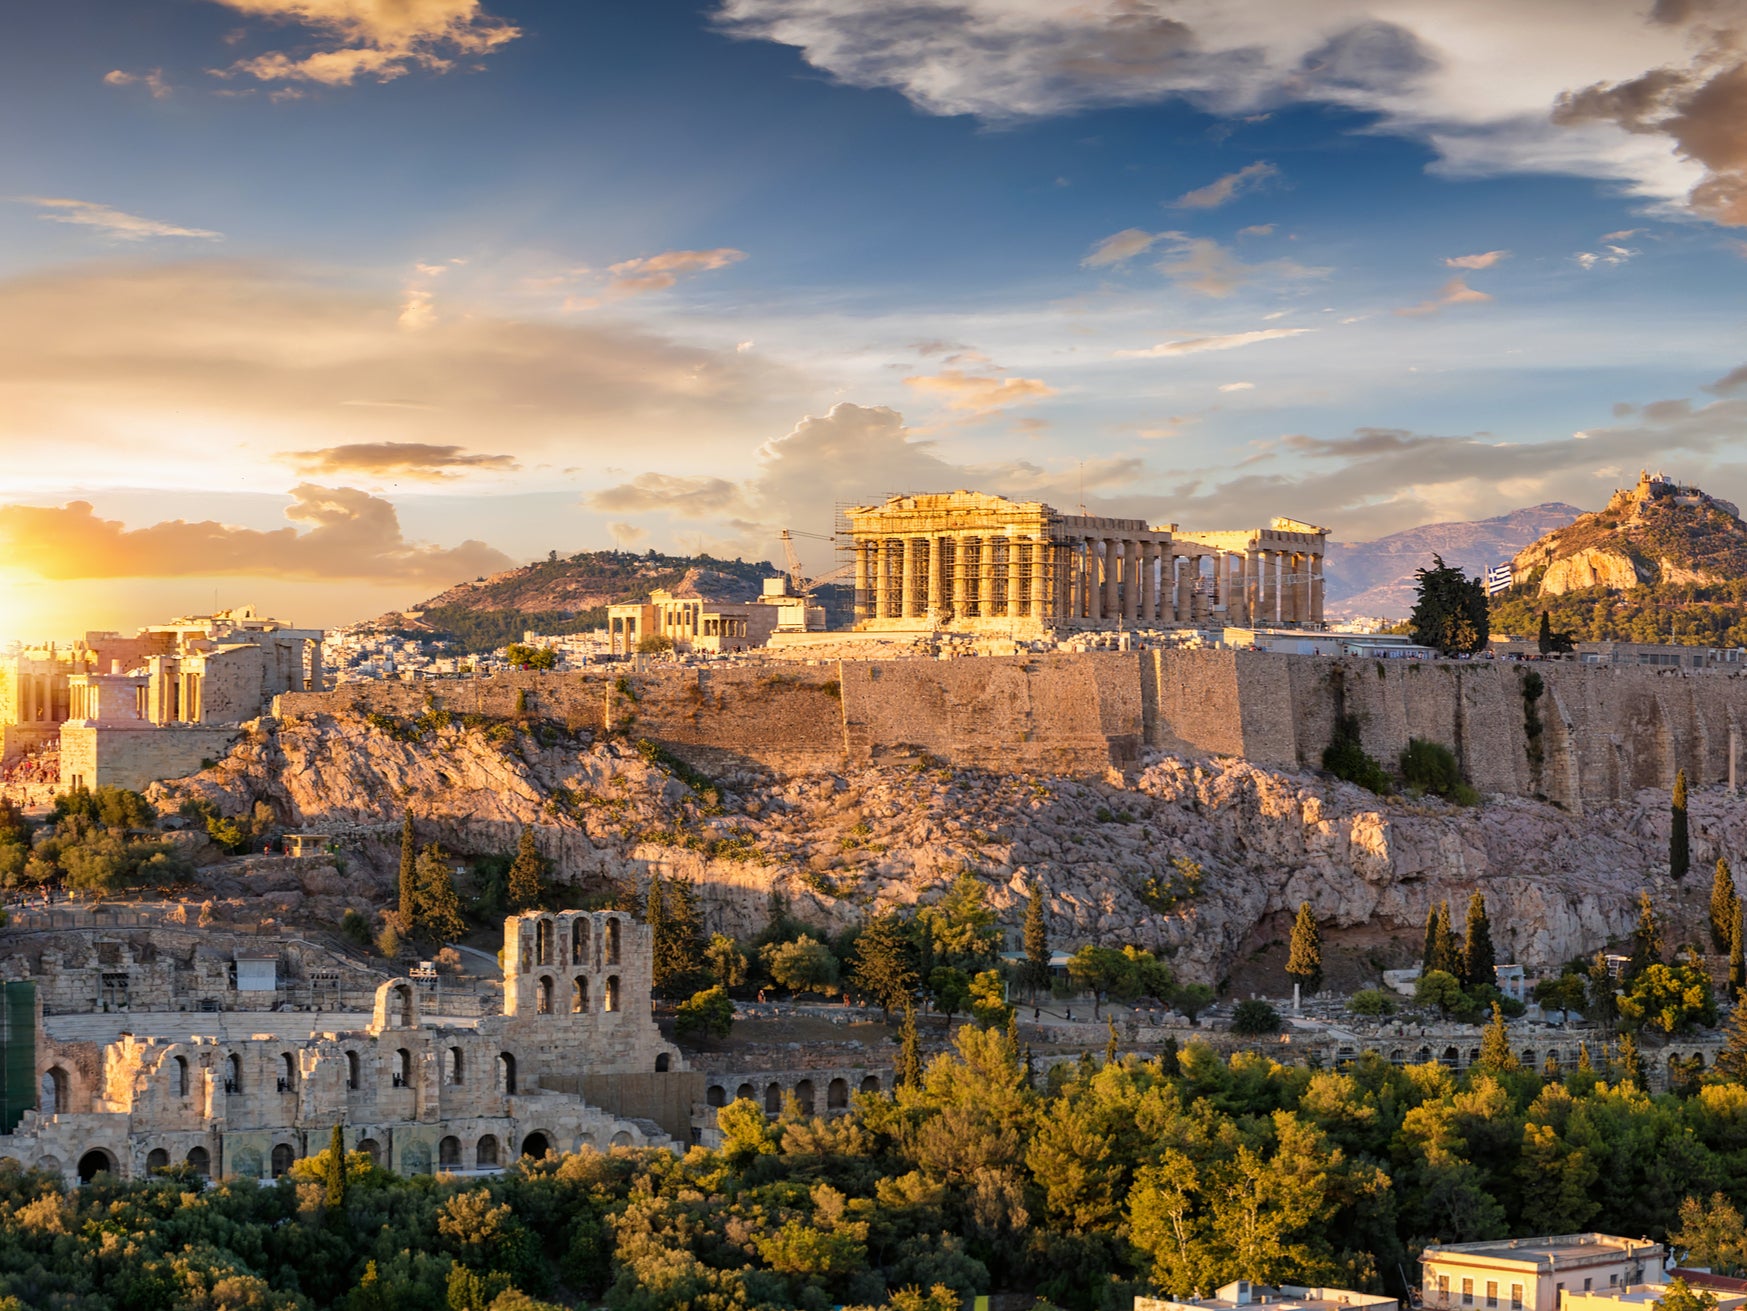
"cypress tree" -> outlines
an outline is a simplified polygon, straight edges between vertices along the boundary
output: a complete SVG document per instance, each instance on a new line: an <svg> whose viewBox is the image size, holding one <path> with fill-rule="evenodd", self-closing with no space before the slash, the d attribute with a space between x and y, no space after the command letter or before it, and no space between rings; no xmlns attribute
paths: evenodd
<svg viewBox="0 0 1747 1311"><path fill-rule="evenodd" d="M1730 868L1725 858L1719 857L1716 862L1709 911L1711 937L1717 950L1722 951L1729 949L1731 938L1731 925L1741 919L1741 906Z"/></svg>
<svg viewBox="0 0 1747 1311"><path fill-rule="evenodd" d="M1472 895L1469 903L1462 959L1462 980L1465 987L1472 988L1483 985L1496 986L1496 958L1483 894L1476 890Z"/></svg>
<svg viewBox="0 0 1747 1311"><path fill-rule="evenodd" d="M1428 932L1429 950L1425 972L1442 971L1460 980L1463 971L1461 944L1452 927L1448 901L1439 903L1434 913L1434 921Z"/></svg>
<svg viewBox="0 0 1747 1311"><path fill-rule="evenodd" d="M1576 1069L1580 1072L1591 1072L1593 1068L1586 1042L1580 1042L1578 1062Z"/></svg>
<svg viewBox="0 0 1747 1311"><path fill-rule="evenodd" d="M439 845L432 842L419 856L416 867L419 927L437 941L448 941L465 936L468 928L462 915L459 897L454 886L450 861Z"/></svg>
<svg viewBox="0 0 1747 1311"><path fill-rule="evenodd" d="M1030 887L1023 929L1025 956L1025 980L1034 1001L1038 991L1049 984L1051 952L1041 884L1034 878Z"/></svg>
<svg viewBox="0 0 1747 1311"><path fill-rule="evenodd" d="M1434 967L1433 963L1437 953L1440 940L1438 925L1438 905L1432 904L1428 908L1425 924L1422 958L1422 973L1429 973Z"/></svg>
<svg viewBox="0 0 1747 1311"><path fill-rule="evenodd" d="M1665 950L1662 925L1649 892L1641 891L1639 902L1639 917L1634 932L1628 969L1628 979L1635 978L1652 964L1662 962Z"/></svg>
<svg viewBox="0 0 1747 1311"><path fill-rule="evenodd" d="M1725 1031L1725 1042L1713 1065L1715 1072L1723 1078L1737 1084L1747 1085L1747 1002L1737 999L1734 1004Z"/></svg>
<svg viewBox="0 0 1747 1311"><path fill-rule="evenodd" d="M704 942L694 889L688 881L676 880L668 890L664 906L665 951L672 985L683 994L689 994L701 980L704 970Z"/></svg>
<svg viewBox="0 0 1747 1311"><path fill-rule="evenodd" d="M919 1087L922 1079L922 1067L919 1038L913 1005L906 1003L901 1033L900 1053L896 1068L896 1083L898 1087Z"/></svg>
<svg viewBox="0 0 1747 1311"><path fill-rule="evenodd" d="M1290 938L1289 957L1285 972L1299 985L1305 994L1315 994L1324 978L1320 938L1316 922L1308 900L1300 905Z"/></svg>
<svg viewBox="0 0 1747 1311"><path fill-rule="evenodd" d="M539 854L531 829L524 828L519 841L517 854L507 874L507 895L511 909L517 911L540 907L541 901L541 884L547 863Z"/></svg>
<svg viewBox="0 0 1747 1311"><path fill-rule="evenodd" d="M645 921L650 930L652 975L652 987L659 992L666 991L671 981L666 951L667 941L665 897L662 880L658 873L651 877L645 905Z"/></svg>
<svg viewBox="0 0 1747 1311"><path fill-rule="evenodd" d="M1619 1077L1621 1082L1630 1082L1641 1088L1645 1086L1645 1073L1642 1058L1634 1035L1628 1032L1621 1035L1618 1044L1618 1057Z"/></svg>
<svg viewBox="0 0 1747 1311"><path fill-rule="evenodd" d="M1743 926L1741 918L1738 914L1731 924L1731 936L1729 956L1729 970L1728 987L1731 1000L1738 1003L1747 984L1747 958L1744 958L1743 941Z"/></svg>
<svg viewBox="0 0 1747 1311"><path fill-rule="evenodd" d="M333 1128L326 1167L325 1186L325 1204L332 1211L343 1209L346 1200L347 1184L343 1127L337 1123Z"/></svg>
<svg viewBox="0 0 1747 1311"><path fill-rule="evenodd" d="M1119 1053L1118 1046L1118 1035L1113 1016L1106 1016L1108 1033L1106 1052L1106 1065L1113 1065L1117 1062Z"/></svg>
<svg viewBox="0 0 1747 1311"><path fill-rule="evenodd" d="M413 821L410 810L404 816L402 835L398 887L398 910L402 932L410 932L418 919L417 875L417 852Z"/></svg>
<svg viewBox="0 0 1747 1311"><path fill-rule="evenodd" d="M1540 616L1537 644L1539 653L1544 656L1551 653L1553 643L1549 611L1543 610Z"/></svg>
<svg viewBox="0 0 1747 1311"><path fill-rule="evenodd" d="M1483 1068L1495 1073L1510 1072L1520 1068L1520 1063L1510 1047L1508 1035L1500 1003L1495 1000L1492 1005L1492 1018L1483 1031L1480 1053L1480 1063Z"/></svg>
<svg viewBox="0 0 1747 1311"><path fill-rule="evenodd" d="M1683 768L1677 772L1671 799L1670 872L1673 879L1680 880L1688 872L1690 860L1687 795L1688 788L1685 772Z"/></svg>

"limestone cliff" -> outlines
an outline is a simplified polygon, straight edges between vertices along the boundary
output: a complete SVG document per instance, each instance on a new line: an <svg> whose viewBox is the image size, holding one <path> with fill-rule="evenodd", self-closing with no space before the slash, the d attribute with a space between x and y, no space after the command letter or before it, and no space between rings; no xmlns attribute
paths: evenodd
<svg viewBox="0 0 1747 1311"><path fill-rule="evenodd" d="M1448 898L1459 913L1474 888L1485 892L1502 954L1539 967L1591 952L1629 933L1638 892L1648 885L1679 920L1684 903L1658 871L1666 851L1666 793L1650 792L1575 816L1547 803L1494 797L1473 810L1376 796L1317 774L1267 769L1230 758L1196 762L1148 752L1137 769L1101 780L954 768L929 760L782 776L749 766L705 780L648 744L543 726L442 719L413 740L400 722L344 713L259 722L213 770L153 790L164 808L197 795L236 815L265 800L289 829L338 833L378 862L377 895L387 898L400 816L411 810L424 840L439 839L461 852L504 851L531 825L561 879L638 885L656 870L697 884L711 927L748 935L763 922L772 890L784 892L805 916L837 929L882 908L930 901L966 869L985 879L1006 925L1015 930L1033 879L1046 887L1056 946L1127 941L1171 949L1185 978L1219 979L1263 940L1279 917L1306 900L1326 926L1400 938L1400 954L1413 954L1429 905ZM1692 795L1694 869L1747 843L1747 810L1719 788L1699 788ZM1677 923L1674 939L1697 937L1704 907L1693 902L1693 927ZM1184 861L1204 871L1197 890L1182 887Z"/></svg>

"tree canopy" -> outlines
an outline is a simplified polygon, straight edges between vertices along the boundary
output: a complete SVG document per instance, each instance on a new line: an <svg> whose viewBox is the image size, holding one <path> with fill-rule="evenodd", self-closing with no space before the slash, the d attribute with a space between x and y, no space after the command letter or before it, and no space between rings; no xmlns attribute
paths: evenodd
<svg viewBox="0 0 1747 1311"><path fill-rule="evenodd" d="M1417 600L1409 620L1414 642L1449 655L1472 653L1485 648L1490 634L1488 603L1482 579L1466 577L1459 568L1445 564L1440 555L1434 554L1431 566L1416 570Z"/></svg>

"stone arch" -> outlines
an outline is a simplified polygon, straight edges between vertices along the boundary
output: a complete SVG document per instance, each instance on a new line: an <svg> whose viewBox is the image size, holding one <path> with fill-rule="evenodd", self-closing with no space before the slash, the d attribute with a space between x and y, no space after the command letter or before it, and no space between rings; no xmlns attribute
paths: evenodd
<svg viewBox="0 0 1747 1311"><path fill-rule="evenodd" d="M76 1173L81 1183L90 1183L98 1174L103 1173L119 1176L119 1172L115 1158L106 1148L92 1148L81 1155L78 1161Z"/></svg>
<svg viewBox="0 0 1747 1311"><path fill-rule="evenodd" d="M872 1074L867 1074L861 1081L859 1090L863 1093L875 1094L880 1091L881 1086L879 1076Z"/></svg>
<svg viewBox="0 0 1747 1311"><path fill-rule="evenodd" d="M1441 1063L1453 1070L1457 1068L1459 1061L1459 1050L1453 1045L1446 1048L1441 1058Z"/></svg>
<svg viewBox="0 0 1747 1311"><path fill-rule="evenodd" d="M145 1163L148 1174L168 1168L170 1161L169 1152L163 1148L155 1148L148 1152Z"/></svg>
<svg viewBox="0 0 1747 1311"><path fill-rule="evenodd" d="M1417 1053L1416 1064L1426 1064L1431 1062L1433 1058L1433 1054L1432 1049L1428 1046L1422 1046Z"/></svg>
<svg viewBox="0 0 1747 1311"><path fill-rule="evenodd" d="M551 966L554 962L554 922L549 916L543 916L538 919L536 927L536 964L540 966Z"/></svg>
<svg viewBox="0 0 1747 1311"><path fill-rule="evenodd" d="M727 1104L726 1091L720 1084L712 1084L707 1088L706 1097L706 1105L713 1108L720 1108Z"/></svg>
<svg viewBox="0 0 1747 1311"><path fill-rule="evenodd" d="M589 983L587 977L579 974L574 978L571 995L571 1013L589 1013Z"/></svg>
<svg viewBox="0 0 1747 1311"><path fill-rule="evenodd" d="M550 1140L544 1132L536 1131L525 1136L522 1141L520 1155L537 1160L544 1158L551 1151Z"/></svg>
<svg viewBox="0 0 1747 1311"><path fill-rule="evenodd" d="M582 967L586 965L591 944L590 939L590 919L585 916L579 916L571 922L571 959L577 966Z"/></svg>
<svg viewBox="0 0 1747 1311"><path fill-rule="evenodd" d="M40 1085L39 1110L44 1117L71 1112L71 1076L63 1066L57 1065L48 1068L43 1074Z"/></svg>
<svg viewBox="0 0 1747 1311"><path fill-rule="evenodd" d="M64 1171L60 1159L50 1153L39 1158L36 1169L47 1173L60 1174Z"/></svg>
<svg viewBox="0 0 1747 1311"><path fill-rule="evenodd" d="M455 1135L446 1135L440 1140L438 1148L438 1166L444 1170L455 1170L461 1167L461 1142Z"/></svg>
<svg viewBox="0 0 1747 1311"><path fill-rule="evenodd" d="M410 1050L404 1047L396 1049L391 1068L391 1085L396 1088L409 1087L412 1080L412 1056Z"/></svg>
<svg viewBox="0 0 1747 1311"><path fill-rule="evenodd" d="M545 974L540 974L537 981L536 1014L551 1014L553 1010L554 992L554 985L552 976Z"/></svg>
<svg viewBox="0 0 1747 1311"><path fill-rule="evenodd" d="M511 1095L517 1093L517 1080L516 1061L514 1055L504 1051L499 1058L499 1076L500 1088L503 1093Z"/></svg>
<svg viewBox="0 0 1747 1311"><path fill-rule="evenodd" d="M281 1069L279 1080L279 1091L286 1092L295 1090L297 1078L297 1062L295 1056L289 1052L281 1053L280 1065Z"/></svg>
<svg viewBox="0 0 1747 1311"><path fill-rule="evenodd" d="M1532 1048L1523 1048L1519 1056L1519 1061L1524 1069L1532 1071L1536 1068L1537 1052Z"/></svg>
<svg viewBox="0 0 1747 1311"><path fill-rule="evenodd" d="M346 1086L349 1091L358 1091L361 1084L361 1065L359 1056L356 1051L349 1050L345 1052L347 1065Z"/></svg>
<svg viewBox="0 0 1747 1311"><path fill-rule="evenodd" d="M605 926L605 964L615 966L620 964L622 935L620 918L615 916L608 919Z"/></svg>
<svg viewBox="0 0 1747 1311"><path fill-rule="evenodd" d="M736 1090L735 1096L736 1100L753 1100L756 1095L753 1085L749 1083L741 1083Z"/></svg>
<svg viewBox="0 0 1747 1311"><path fill-rule="evenodd" d="M210 1177L211 1164L209 1151L203 1146L196 1145L190 1149L185 1159L199 1177L204 1178Z"/></svg>
<svg viewBox="0 0 1747 1311"><path fill-rule="evenodd" d="M449 1049L448 1071L449 1081L452 1085L462 1085L465 1081L465 1068L464 1053L461 1047L457 1046Z"/></svg>
<svg viewBox="0 0 1747 1311"><path fill-rule="evenodd" d="M355 1150L365 1153L373 1164L379 1164L381 1151L380 1146L375 1139L366 1137L356 1144Z"/></svg>
<svg viewBox="0 0 1747 1311"><path fill-rule="evenodd" d="M803 1114L813 1115L815 1107L815 1088L812 1079L801 1079L795 1086L794 1092Z"/></svg>
<svg viewBox="0 0 1747 1311"><path fill-rule="evenodd" d="M608 976L605 982L603 1000L603 1010L607 1012L617 1012L620 1007L620 987L618 975Z"/></svg>
<svg viewBox="0 0 1747 1311"><path fill-rule="evenodd" d="M189 1068L187 1059L180 1055L173 1057L170 1070L172 1095L179 1098L186 1097L190 1091Z"/></svg>
<svg viewBox="0 0 1747 1311"><path fill-rule="evenodd" d="M620 1131L613 1134L610 1144L611 1147L629 1147L633 1145L633 1141L631 1135L625 1131Z"/></svg>
<svg viewBox="0 0 1747 1311"><path fill-rule="evenodd" d="M270 1157L270 1170L272 1178L279 1178L288 1173L295 1160L295 1150L290 1144L280 1143L273 1147Z"/></svg>
<svg viewBox="0 0 1747 1311"><path fill-rule="evenodd" d="M831 1079L827 1087L826 1102L827 1110L842 1110L847 1109L849 1100L849 1090L847 1080L838 1077Z"/></svg>
<svg viewBox="0 0 1747 1311"><path fill-rule="evenodd" d="M493 1168L499 1165L499 1143L496 1136L488 1134L481 1137L478 1141L475 1152L476 1166L480 1168Z"/></svg>
<svg viewBox="0 0 1747 1311"><path fill-rule="evenodd" d="M1388 1058L1391 1063L1397 1066L1403 1066L1406 1062L1406 1054L1404 1050L1400 1048L1392 1048Z"/></svg>
<svg viewBox="0 0 1747 1311"><path fill-rule="evenodd" d="M655 1059L655 1072L667 1072L670 1070L671 1060L670 1054L666 1052L659 1052Z"/></svg>
<svg viewBox="0 0 1747 1311"><path fill-rule="evenodd" d="M782 1108L782 1089L780 1084L773 1082L766 1087L764 1099L764 1108L767 1115L776 1115L780 1113Z"/></svg>
<svg viewBox="0 0 1747 1311"><path fill-rule="evenodd" d="M241 1094L244 1090L242 1058L239 1053L232 1052L227 1055L225 1063L225 1093L230 1094Z"/></svg>
<svg viewBox="0 0 1747 1311"><path fill-rule="evenodd" d="M1468 1065L1477 1064L1480 1059L1480 1048L1471 1048L1468 1055Z"/></svg>

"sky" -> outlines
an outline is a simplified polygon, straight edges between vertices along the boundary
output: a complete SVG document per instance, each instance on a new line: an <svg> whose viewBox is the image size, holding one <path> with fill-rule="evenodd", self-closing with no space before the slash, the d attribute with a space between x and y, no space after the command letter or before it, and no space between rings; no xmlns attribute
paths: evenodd
<svg viewBox="0 0 1747 1311"><path fill-rule="evenodd" d="M913 0L59 0L13 13L0 61L0 640L58 638L247 603L307 626L353 622L536 557L613 547L780 559L777 533L829 534L838 505L957 486L1197 528L1246 528L1278 514L1317 522L1345 541L1557 499L1592 509L1646 466L1741 502L1747 482L1747 0ZM829 542L800 536L812 570L835 565Z"/></svg>

